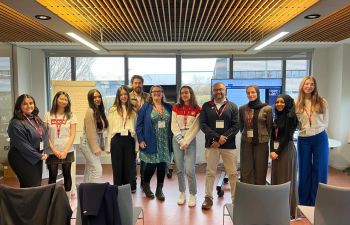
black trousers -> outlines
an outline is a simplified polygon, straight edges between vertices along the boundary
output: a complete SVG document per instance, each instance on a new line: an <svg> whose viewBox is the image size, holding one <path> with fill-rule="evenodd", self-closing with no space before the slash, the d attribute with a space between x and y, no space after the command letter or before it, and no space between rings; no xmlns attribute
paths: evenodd
<svg viewBox="0 0 350 225"><path fill-rule="evenodd" d="M157 169L157 184L164 183L164 180L166 172L166 162L154 163L145 163L144 161L143 175L144 181L145 183L149 183L156 169Z"/></svg>
<svg viewBox="0 0 350 225"><path fill-rule="evenodd" d="M21 154L20 152L15 149L9 151L8 156L8 160L11 167L17 176L18 179L20 183L20 188L34 187L41 186L42 174L43 162L41 159L37 164L33 165L26 160L25 159Z"/></svg>
<svg viewBox="0 0 350 225"><path fill-rule="evenodd" d="M111 157L113 173L113 179L114 185L119 185L130 184L133 179L134 179L135 169L134 165L136 157L135 148L135 141L133 137L131 137L130 132L128 136L121 136L118 132L111 140Z"/></svg>

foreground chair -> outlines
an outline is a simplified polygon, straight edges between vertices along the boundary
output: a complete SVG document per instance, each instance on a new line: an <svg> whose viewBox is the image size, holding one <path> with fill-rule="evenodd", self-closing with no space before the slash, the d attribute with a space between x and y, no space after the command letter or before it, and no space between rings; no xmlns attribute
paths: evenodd
<svg viewBox="0 0 350 225"><path fill-rule="evenodd" d="M290 206L289 202L290 182L279 185L255 185L237 182L236 191L236 196L234 200L234 204L225 204L223 211L223 224L224 222L224 217L229 216L235 225L247 225L252 224L257 225L261 224L278 225L290 225ZM225 213L225 208L226 210L229 213Z"/></svg>
<svg viewBox="0 0 350 225"><path fill-rule="evenodd" d="M319 183L315 205L315 207L298 205L296 210L300 212L313 224L318 225L343 225L350 224L350 188L345 188L337 187Z"/></svg>
<svg viewBox="0 0 350 225"><path fill-rule="evenodd" d="M143 225L144 223L144 216L143 209L140 207L133 207L132 203L131 190L130 184L119 186L118 187L118 195L117 200L119 211L121 222L122 225L135 225L138 219L142 219ZM77 216L76 225L80 225L82 224L81 215L80 201L78 200Z"/></svg>

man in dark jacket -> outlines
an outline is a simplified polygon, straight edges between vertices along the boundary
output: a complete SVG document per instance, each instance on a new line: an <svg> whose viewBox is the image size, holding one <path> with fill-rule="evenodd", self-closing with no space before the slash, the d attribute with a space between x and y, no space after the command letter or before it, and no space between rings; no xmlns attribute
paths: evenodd
<svg viewBox="0 0 350 225"><path fill-rule="evenodd" d="M205 153L207 165L206 172L206 176L205 199L202 205L202 209L210 209L213 204L213 197L212 193L218 162L221 155L226 172L228 175L231 188L231 196L233 201L237 177L237 152L235 142L235 135L239 132L238 111L238 107L226 98L226 86L220 82L213 85L212 90L212 100L206 103L202 106L202 110L200 116L201 129L205 135L205 146L206 148Z"/></svg>

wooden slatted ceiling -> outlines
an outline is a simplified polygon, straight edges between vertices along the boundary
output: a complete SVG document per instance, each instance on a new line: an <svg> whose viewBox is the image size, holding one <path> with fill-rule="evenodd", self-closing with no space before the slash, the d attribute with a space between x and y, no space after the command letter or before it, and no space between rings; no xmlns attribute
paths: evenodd
<svg viewBox="0 0 350 225"><path fill-rule="evenodd" d="M0 42L71 42L69 39L49 29L33 19L27 17L21 14L4 4L0 2Z"/></svg>
<svg viewBox="0 0 350 225"><path fill-rule="evenodd" d="M54 0L36 0L40 3L69 23L95 40L105 42L220 42L245 42L258 41L281 26L317 2L319 0Z"/></svg>
<svg viewBox="0 0 350 225"><path fill-rule="evenodd" d="M306 27L294 34L282 41L295 42L295 41L302 42L337 42L346 39L350 37L350 4L348 6L338 11L333 13L325 18L311 25Z"/></svg>

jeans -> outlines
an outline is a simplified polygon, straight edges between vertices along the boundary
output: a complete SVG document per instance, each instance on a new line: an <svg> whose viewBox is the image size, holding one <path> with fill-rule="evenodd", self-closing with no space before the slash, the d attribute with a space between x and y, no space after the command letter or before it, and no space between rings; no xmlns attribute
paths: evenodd
<svg viewBox="0 0 350 225"><path fill-rule="evenodd" d="M95 155L91 150L89 146L85 135L81 136L80 149L81 150L84 156L86 161L84 175L84 183L97 183L98 179L102 176L102 167L100 159L100 157Z"/></svg>
<svg viewBox="0 0 350 225"><path fill-rule="evenodd" d="M197 188L195 172L196 152L196 139L193 140L189 145L187 150L181 150L179 145L174 136L173 141L173 147L175 162L176 163L178 179L179 189L180 192L185 192L186 188L185 176L185 172L187 177L189 188L189 192L193 195L197 194Z"/></svg>

